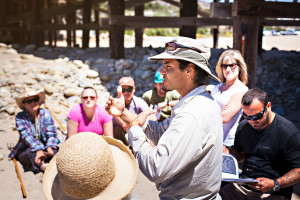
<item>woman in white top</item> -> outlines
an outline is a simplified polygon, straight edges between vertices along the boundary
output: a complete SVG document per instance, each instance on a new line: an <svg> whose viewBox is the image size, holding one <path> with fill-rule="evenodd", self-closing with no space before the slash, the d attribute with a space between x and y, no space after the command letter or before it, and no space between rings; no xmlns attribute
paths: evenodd
<svg viewBox="0 0 300 200"><path fill-rule="evenodd" d="M247 75L247 67L245 62L240 52L236 50L227 50L222 53L217 64L216 68L216 72L221 82L212 89L211 93L215 100L219 105L221 109L221 113L223 121L223 152L226 153L228 152L227 146L229 147L233 145L236 131L239 122L242 115L241 100L243 96L248 90L246 84L248 80Z"/></svg>

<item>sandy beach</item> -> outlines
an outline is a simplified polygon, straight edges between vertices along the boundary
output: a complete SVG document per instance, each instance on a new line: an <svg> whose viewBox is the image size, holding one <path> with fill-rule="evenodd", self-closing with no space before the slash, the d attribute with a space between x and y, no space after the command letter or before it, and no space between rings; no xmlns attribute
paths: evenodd
<svg viewBox="0 0 300 200"><path fill-rule="evenodd" d="M0 157L0 182L0 198L9 200L22 199L22 192L13 161L8 159L9 151L7 147L8 144L16 144L18 140L19 135L15 128L15 115L11 115L0 113ZM20 171L27 195L28 200L44 199L42 188L42 173L35 175L31 172L24 172L24 171L20 163L18 161L18 167ZM300 51L300 36L269 36L263 38L263 49L268 50L274 47L278 48L279 50L294 51ZM132 200L158 200L158 192L156 189L155 184L151 182L141 173L139 173L138 179L135 187L130 196ZM162 47L167 38L165 37L146 37L144 41L144 46ZM3 54L0 53L0 71L4 70L2 64L9 62L13 64L12 60L16 59L17 55ZM232 38L219 38L219 48L223 48L232 47ZM300 200L300 184L297 184L294 190L292 200ZM133 47L134 39L133 37L127 37L125 40L125 47ZM297 109L297 111L289 113L289 118L298 119L300 114ZM212 48L212 38L205 38L205 43ZM101 43L101 47L106 47L108 44L105 38L102 38ZM3 73L0 73L0 80L4 79ZM66 43L62 42L58 45L63 45ZM67 112L67 108L61 112ZM17 66L13 66L18 70ZM49 102L50 107L53 106Z"/></svg>

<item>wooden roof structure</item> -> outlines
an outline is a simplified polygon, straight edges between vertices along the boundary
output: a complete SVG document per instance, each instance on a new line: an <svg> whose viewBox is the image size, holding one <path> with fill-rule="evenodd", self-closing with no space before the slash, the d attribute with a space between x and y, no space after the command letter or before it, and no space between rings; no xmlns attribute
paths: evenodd
<svg viewBox="0 0 300 200"><path fill-rule="evenodd" d="M180 28L180 35L195 38L197 27L214 26L214 47L217 48L218 31L217 27L220 25L228 25L233 26L233 48L241 51L248 65L249 81L249 86L254 88L255 82L257 51L261 45L262 31L262 26L300 26L300 20L294 18L300 18L300 4L295 0L291 3L283 2L272 2L261 0L235 0L232 4L227 0L222 4L217 0L211 3L210 14L198 10L198 5L197 0L160 0L176 6L180 8L180 17L148 17L144 16L144 4L153 0L0 0L0 42L18 43L22 45L31 44L35 44L38 46L43 46L45 41L45 33L47 33L50 46L55 45L57 40L56 30L67 30L67 42L69 46L76 46L76 41L75 30L83 30L82 41L82 48L89 48L89 30L95 30L96 34L96 45L99 46L99 30L109 30L111 57L117 59L124 58L124 35L125 29L134 29L136 38L135 43L136 46L142 46L143 40L143 28L154 28L169 27ZM135 12L135 16L125 16L125 9L134 8ZM82 10L82 23L78 23L76 12L78 10ZM108 10L102 9L98 5L104 3L108 3ZM100 13L105 13L108 17L100 17ZM91 16L93 12L93 21L91 21ZM58 23L62 21L65 23Z"/></svg>

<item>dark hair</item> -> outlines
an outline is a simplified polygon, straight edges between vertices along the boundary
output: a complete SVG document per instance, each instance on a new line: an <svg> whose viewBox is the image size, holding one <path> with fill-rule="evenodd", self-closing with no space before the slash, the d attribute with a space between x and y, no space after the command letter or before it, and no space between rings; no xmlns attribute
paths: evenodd
<svg viewBox="0 0 300 200"><path fill-rule="evenodd" d="M89 89L91 89L95 91L96 96L97 96L97 92L93 87L89 86L85 87L84 88L82 91L81 95L82 97L82 92L83 94L84 90Z"/></svg>
<svg viewBox="0 0 300 200"><path fill-rule="evenodd" d="M201 69L201 68L194 64L195 65L195 69L196 75L194 78L194 83L195 83L199 86L203 85L207 85L209 82L208 77L208 73ZM179 63L179 69L182 71L187 68L187 67L191 62L183 60L177 60Z"/></svg>
<svg viewBox="0 0 300 200"><path fill-rule="evenodd" d="M246 106L252 105L251 104L253 100L254 99L258 99L265 107L269 101L269 98L265 91L262 90L258 88L254 88L252 89L251 89L245 93L242 99L242 104Z"/></svg>

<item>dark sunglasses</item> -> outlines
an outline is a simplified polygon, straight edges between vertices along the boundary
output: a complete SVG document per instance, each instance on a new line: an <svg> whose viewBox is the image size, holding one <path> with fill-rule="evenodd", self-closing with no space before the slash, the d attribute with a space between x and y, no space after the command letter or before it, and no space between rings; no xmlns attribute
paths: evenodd
<svg viewBox="0 0 300 200"><path fill-rule="evenodd" d="M196 51L200 53L204 53L202 51L196 48L192 47L185 46L177 43L175 42L167 42L169 43L165 43L165 49L169 51L174 51L178 48L183 48L190 49Z"/></svg>
<svg viewBox="0 0 300 200"><path fill-rule="evenodd" d="M248 120L258 120L262 118L266 109L266 105L261 112L257 114L251 116L247 116L244 112L243 114L244 118Z"/></svg>
<svg viewBox="0 0 300 200"><path fill-rule="evenodd" d="M227 69L227 67L230 67L231 70L235 69L238 65L239 66L237 63L234 63L230 64L221 64L221 67L225 69Z"/></svg>
<svg viewBox="0 0 300 200"><path fill-rule="evenodd" d="M31 104L33 102L38 102L39 101L39 97L33 97L35 98L24 100L23 99L23 103L27 104Z"/></svg>
<svg viewBox="0 0 300 200"><path fill-rule="evenodd" d="M122 93L127 92L131 93L133 91L133 87L130 87L126 89L124 88L122 88Z"/></svg>
<svg viewBox="0 0 300 200"><path fill-rule="evenodd" d="M95 100L97 98L94 96L83 96L85 97L81 97L83 98L81 99L88 100L89 97L90 99L91 100Z"/></svg>

